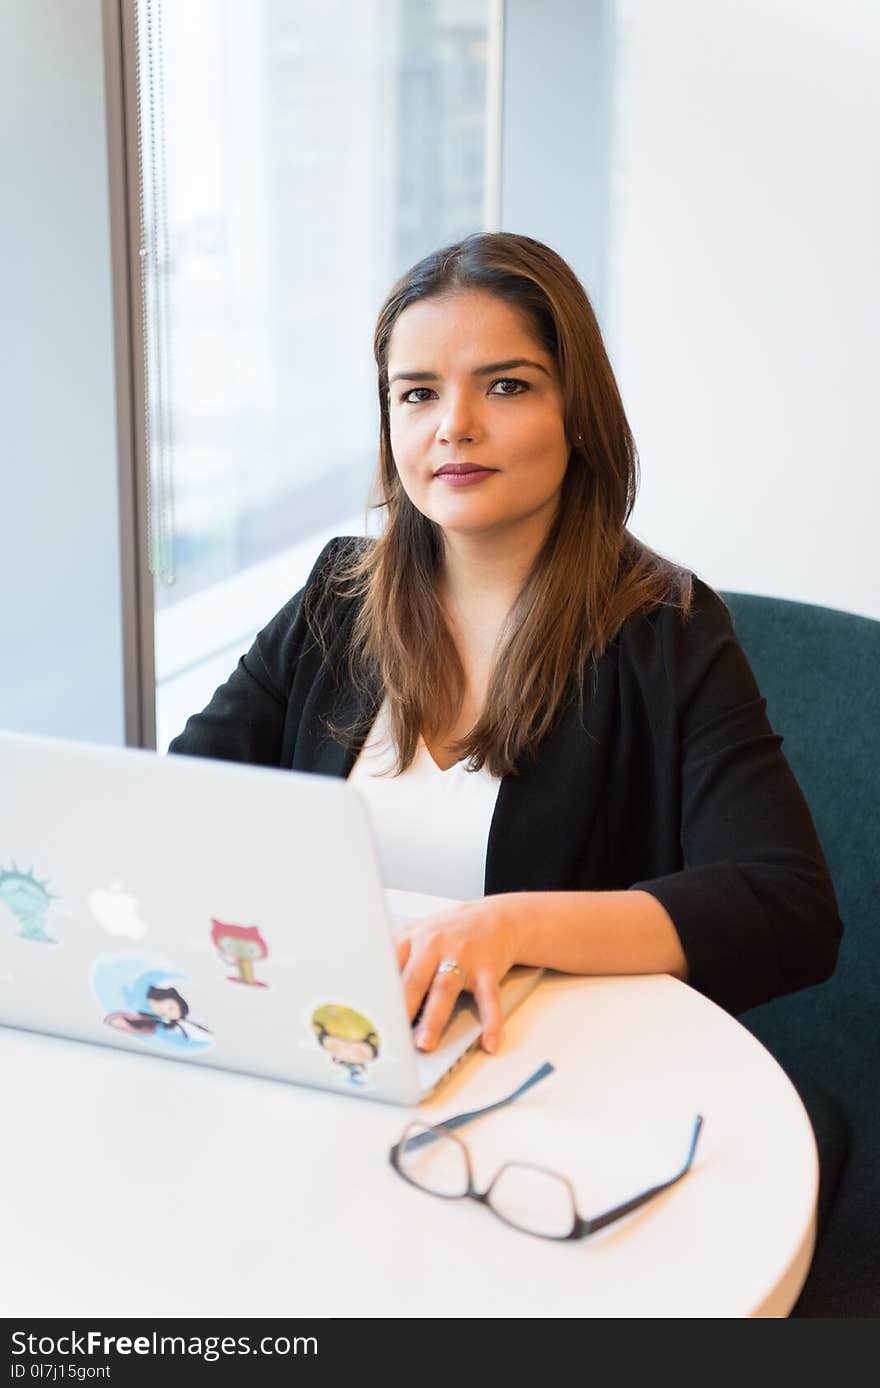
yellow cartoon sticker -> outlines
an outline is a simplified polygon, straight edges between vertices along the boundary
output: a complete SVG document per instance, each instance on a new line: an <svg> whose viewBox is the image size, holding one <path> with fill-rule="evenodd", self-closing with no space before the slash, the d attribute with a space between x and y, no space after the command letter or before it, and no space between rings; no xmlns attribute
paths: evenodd
<svg viewBox="0 0 880 1388"><path fill-rule="evenodd" d="M311 1015L310 1022L318 1043L341 1072L339 1078L345 1083L360 1088L373 1088L367 1074L367 1067L378 1058L380 1050L379 1036L375 1027L364 1015L349 1007L339 1004L330 1003L317 1007Z"/></svg>

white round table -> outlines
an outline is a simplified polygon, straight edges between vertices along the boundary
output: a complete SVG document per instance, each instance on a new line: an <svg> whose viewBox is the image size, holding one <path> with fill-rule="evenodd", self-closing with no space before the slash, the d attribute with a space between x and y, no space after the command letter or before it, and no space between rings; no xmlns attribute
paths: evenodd
<svg viewBox="0 0 880 1388"><path fill-rule="evenodd" d="M6 1316L48 1317L734 1317L787 1315L806 1277L814 1243L818 1169L813 1131L797 1094L778 1065L742 1027L694 991L666 976L592 980L549 974L507 1023L498 1055L474 1054L417 1115L431 1121L502 1098L548 1059L557 1070L512 1105L461 1129L481 1189L503 1161L517 1158L554 1168L572 1179L582 1215L595 1214L670 1176L684 1160L696 1112L705 1120L693 1168L682 1181L634 1214L586 1240L556 1243L513 1231L473 1201L444 1202L412 1189L392 1171L387 1154L413 1112L380 1103L0 1027L0 1058L6 1089L0 1221L3 1230L0 1300Z"/></svg>

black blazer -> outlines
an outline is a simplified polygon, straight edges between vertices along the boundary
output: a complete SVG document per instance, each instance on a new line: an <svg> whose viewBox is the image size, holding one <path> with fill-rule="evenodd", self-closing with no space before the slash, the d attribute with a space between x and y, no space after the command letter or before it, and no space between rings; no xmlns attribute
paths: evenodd
<svg viewBox="0 0 880 1388"><path fill-rule="evenodd" d="M535 761L502 779L488 840L485 892L640 889L653 893L674 921L689 965L689 984L735 1014L778 995L821 982L834 970L842 928L831 881L806 803L765 715L765 706L721 598L695 578L693 611L686 620L671 606L629 618L585 684L585 704L564 711L541 744ZM203 712L191 717L168 751L346 777L360 749L343 747L329 737L323 718L378 710L383 690L358 698L344 672L346 644L355 614L354 601L332 600L326 652L317 643L303 615L303 593L320 595L328 568L351 540L336 539L323 549L306 584L267 625Z"/></svg>

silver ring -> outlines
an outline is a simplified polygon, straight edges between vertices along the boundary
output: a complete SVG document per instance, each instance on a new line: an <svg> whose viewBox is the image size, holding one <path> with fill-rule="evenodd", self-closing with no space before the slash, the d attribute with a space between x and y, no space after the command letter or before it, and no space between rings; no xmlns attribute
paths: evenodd
<svg viewBox="0 0 880 1388"><path fill-rule="evenodd" d="M450 958L445 958L440 963L436 971L438 975L442 974L451 973L457 974L462 980L464 976L464 970L457 960Z"/></svg>

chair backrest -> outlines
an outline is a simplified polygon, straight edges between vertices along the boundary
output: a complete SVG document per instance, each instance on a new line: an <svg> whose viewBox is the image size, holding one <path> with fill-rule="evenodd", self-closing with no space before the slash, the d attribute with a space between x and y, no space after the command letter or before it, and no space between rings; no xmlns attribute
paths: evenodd
<svg viewBox="0 0 880 1388"><path fill-rule="evenodd" d="M844 933L837 969L829 981L743 1013L739 1019L779 1061L797 1085L813 1122L820 1153L820 1239L805 1287L792 1314L811 1316L880 1316L880 622L841 611L767 597L722 592L766 703L769 718L809 805L836 889Z"/></svg>
<svg viewBox="0 0 880 1388"><path fill-rule="evenodd" d="M784 737L783 749L809 805L836 889L844 934L837 970L828 983L753 1009L743 1018L784 1063L787 1057L805 1064L840 1097L845 1109L860 1096L876 1105L880 1078L880 623L851 613L768 597L723 592L739 638L754 671L774 730Z"/></svg>

